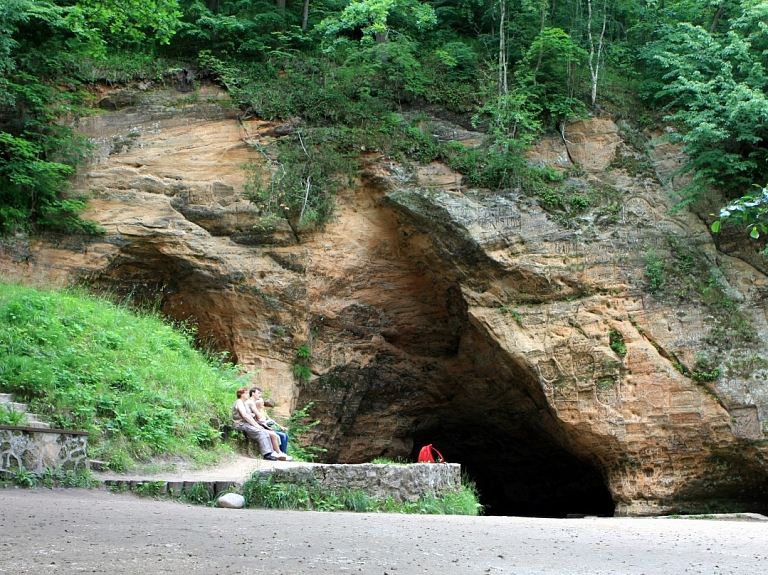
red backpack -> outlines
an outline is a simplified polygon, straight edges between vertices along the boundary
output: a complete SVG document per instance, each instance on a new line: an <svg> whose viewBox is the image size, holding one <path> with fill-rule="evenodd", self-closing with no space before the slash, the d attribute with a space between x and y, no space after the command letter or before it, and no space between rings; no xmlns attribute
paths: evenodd
<svg viewBox="0 0 768 575"><path fill-rule="evenodd" d="M422 447L419 453L418 460L416 460L420 463L444 463L445 460L441 453L431 444ZM437 459L434 457L436 453Z"/></svg>

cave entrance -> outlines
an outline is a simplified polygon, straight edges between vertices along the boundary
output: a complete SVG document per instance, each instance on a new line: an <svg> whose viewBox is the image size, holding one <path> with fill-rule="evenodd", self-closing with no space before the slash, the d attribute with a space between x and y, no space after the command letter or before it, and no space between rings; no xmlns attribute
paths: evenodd
<svg viewBox="0 0 768 575"><path fill-rule="evenodd" d="M529 421L527 425L509 429L447 424L423 430L414 436L414 449L410 456L415 461L421 446L431 443L442 453L448 462L461 464L463 473L476 483L486 515L499 516L522 516L559 518L585 515L614 516L614 503L600 471L596 466L567 451L556 443L547 432Z"/></svg>

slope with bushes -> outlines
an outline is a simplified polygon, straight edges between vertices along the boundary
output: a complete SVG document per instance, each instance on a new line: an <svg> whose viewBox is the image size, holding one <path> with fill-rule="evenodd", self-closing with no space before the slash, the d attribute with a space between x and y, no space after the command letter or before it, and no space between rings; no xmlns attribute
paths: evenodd
<svg viewBox="0 0 768 575"><path fill-rule="evenodd" d="M55 427L90 431L89 456L105 460L110 468L121 471L136 462L163 455L189 458L201 463L212 462L225 449L219 441L219 425L229 418L235 390L241 385L236 370L230 365L194 349L192 329L169 326L153 313L135 312L102 299L95 299L76 291L41 291L16 285L0 284L0 392L12 393L31 404L34 411L46 415Z"/></svg>

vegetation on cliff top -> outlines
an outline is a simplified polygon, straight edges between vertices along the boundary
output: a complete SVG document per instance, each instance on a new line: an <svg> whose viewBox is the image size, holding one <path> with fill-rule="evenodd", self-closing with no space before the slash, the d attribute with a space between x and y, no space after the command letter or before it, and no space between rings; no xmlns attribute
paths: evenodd
<svg viewBox="0 0 768 575"><path fill-rule="evenodd" d="M99 228L76 217L84 199L68 196L67 180L88 150L66 126L66 120L88 112L92 104L90 85L97 82L163 81L186 66L214 77L228 88L249 114L271 119L300 119L289 139L295 150L283 149L275 160L291 177L254 179L254 199L298 227L321 224L332 205L333 188L340 182L329 181L319 149L335 149L335 163L350 153L373 149L422 161L440 157L458 162L475 184L503 188L528 176L519 172L520 149L542 130L561 131L564 121L603 109L647 127L663 116L676 127L668 138L681 142L692 160L685 168L695 175L684 194L684 202L693 202L708 185L721 188L731 200L746 194L751 184L768 182L768 77L764 55L768 42L768 5L758 0L600 3L562 0L546 3L523 0L448 0L437 2L410 0L306 0L302 3L180 0L5 0L0 6L0 231L56 229L97 233ZM441 148L430 134L401 114L412 106L434 106L463 117L488 134L487 142L467 159L462 151Z"/></svg>
<svg viewBox="0 0 768 575"><path fill-rule="evenodd" d="M95 299L76 292L39 291L19 286L0 283L0 392L11 393L30 404L31 410L42 415L56 427L89 431L89 457L105 460L111 469L123 470L139 461L165 454L186 457L201 463L212 462L222 453L219 426L230 418L235 389L241 385L236 370L232 366L192 348L192 330L172 327L151 313L136 313L101 299Z"/></svg>

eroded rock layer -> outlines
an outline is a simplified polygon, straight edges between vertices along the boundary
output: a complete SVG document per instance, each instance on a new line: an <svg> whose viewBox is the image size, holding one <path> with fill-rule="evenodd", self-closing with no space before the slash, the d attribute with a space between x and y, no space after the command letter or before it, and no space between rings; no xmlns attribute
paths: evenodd
<svg viewBox="0 0 768 575"><path fill-rule="evenodd" d="M688 211L670 215L671 175L680 163L679 151L649 136L647 156L630 147L609 117L568 125L563 139L544 140L531 152L530 161L565 171L564 211L546 213L535 198L514 189L490 192L463 187L460 175L442 165L404 166L378 155L361 156L362 175L357 186L339 195L337 217L323 232L298 234L285 225L267 233L259 228L259 212L245 197L243 166L281 132L265 122L240 122L223 93L209 86L183 97L159 92L110 98L108 111L77 126L98 146L93 163L78 178L77 189L92 195L90 216L107 230L103 238L66 237L6 240L0 258L2 274L34 283L78 281L156 303L170 317L195 322L201 337L230 352L279 403L284 413L313 401L312 416L320 421L310 437L329 462L356 463L379 457L413 457L423 443L434 443L450 461L462 463L478 483L490 513L552 515L571 513L644 514L724 507L768 512L766 420L768 416L766 276L750 264L717 250L704 223ZM434 120L435 134L475 145L482 135ZM313 370L310 381L298 382L294 365L304 362ZM296 357L302 344L312 350L310 359Z"/></svg>

